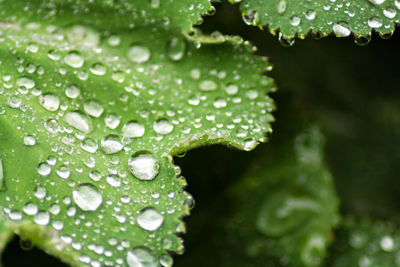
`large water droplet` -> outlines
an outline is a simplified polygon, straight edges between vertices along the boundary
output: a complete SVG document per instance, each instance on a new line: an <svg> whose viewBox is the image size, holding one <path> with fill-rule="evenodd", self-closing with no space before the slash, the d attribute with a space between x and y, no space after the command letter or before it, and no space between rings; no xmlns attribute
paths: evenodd
<svg viewBox="0 0 400 267"><path fill-rule="evenodd" d="M151 54L150 50L146 47L141 45L133 45L128 49L127 54L127 56L130 61L137 63L143 63L149 60Z"/></svg>
<svg viewBox="0 0 400 267"><path fill-rule="evenodd" d="M75 51L70 51L64 58L64 63L73 68L78 68L82 67L84 63L84 59L83 58L80 54L79 52Z"/></svg>
<svg viewBox="0 0 400 267"><path fill-rule="evenodd" d="M369 0L370 3L371 1L371 3L376 5L380 5L384 2L386 1L384 0Z"/></svg>
<svg viewBox="0 0 400 267"><path fill-rule="evenodd" d="M173 129L173 125L166 119L160 119L155 122L154 123L153 127L156 133L161 134L166 134L170 133Z"/></svg>
<svg viewBox="0 0 400 267"><path fill-rule="evenodd" d="M83 183L85 184L80 184L74 191L73 189L72 196L74 201L80 209L84 210L85 211L93 211L97 210L102 203L103 199L101 193L99 193L97 189L94 185L87 183Z"/></svg>
<svg viewBox="0 0 400 267"><path fill-rule="evenodd" d="M38 210L38 209L37 205L31 202L27 202L23 208L23 211L28 215L33 215L37 214Z"/></svg>
<svg viewBox="0 0 400 267"><path fill-rule="evenodd" d="M95 75L102 76L106 74L106 66L105 68L104 64L100 63L95 63L95 65L94 63L90 69L91 73L93 73Z"/></svg>
<svg viewBox="0 0 400 267"><path fill-rule="evenodd" d="M339 22L338 24L334 24L333 29L334 32L337 37L348 37L351 33L351 32L347 24L343 22Z"/></svg>
<svg viewBox="0 0 400 267"><path fill-rule="evenodd" d="M128 165L129 169L134 176L140 180L151 180L153 179L158 175L160 166L157 160L154 155L148 152L147 152L141 151L143 152L138 152L131 156L128 161Z"/></svg>
<svg viewBox="0 0 400 267"><path fill-rule="evenodd" d="M100 117L104 110L103 106L98 102L94 100L90 100L84 103L84 109L87 114L94 117Z"/></svg>
<svg viewBox="0 0 400 267"><path fill-rule="evenodd" d="M92 129L91 121L90 118L84 115L79 112L67 112L64 116L64 121L73 127L85 133L89 133Z"/></svg>
<svg viewBox="0 0 400 267"><path fill-rule="evenodd" d="M139 137L143 136L145 132L145 129L143 125L136 121L133 121L129 122L125 125L124 126L122 130L124 138L125 137L132 138Z"/></svg>
<svg viewBox="0 0 400 267"><path fill-rule="evenodd" d="M383 25L382 24L381 20L377 17L374 17L368 20L368 25L372 28L379 28Z"/></svg>
<svg viewBox="0 0 400 267"><path fill-rule="evenodd" d="M71 85L67 87L65 91L66 96L72 99L73 99L77 98L80 94L80 90L77 86L73 85Z"/></svg>
<svg viewBox="0 0 400 267"><path fill-rule="evenodd" d="M141 210L137 218L137 221L140 227L146 230L150 231L154 231L158 229L162 224L164 220L163 216L156 210L153 208L146 208L142 210Z"/></svg>
<svg viewBox="0 0 400 267"><path fill-rule="evenodd" d="M24 145L27 146L34 146L36 145L36 141L35 137L31 135L28 135L24 137Z"/></svg>
<svg viewBox="0 0 400 267"><path fill-rule="evenodd" d="M38 225L42 225L44 226L49 224L50 220L50 216L48 212L40 210L34 217L34 222L38 224Z"/></svg>
<svg viewBox="0 0 400 267"><path fill-rule="evenodd" d="M39 103L46 109L50 111L54 111L58 110L60 103L58 96L51 94L44 94L39 97Z"/></svg>
<svg viewBox="0 0 400 267"><path fill-rule="evenodd" d="M117 128L120 122L120 118L115 114L113 113L111 113L107 115L106 116L104 119L105 124L108 128L113 129Z"/></svg>
<svg viewBox="0 0 400 267"><path fill-rule="evenodd" d="M51 171L51 169L50 165L44 162L43 162L38 165L38 173L42 176L46 176L50 175Z"/></svg>
<svg viewBox="0 0 400 267"><path fill-rule="evenodd" d="M111 135L106 136L105 138L101 140L101 147L106 154L111 154L116 153L122 150L123 146L120 141L120 140L119 136L111 134Z"/></svg>
<svg viewBox="0 0 400 267"><path fill-rule="evenodd" d="M182 59L183 58L185 54L186 46L185 40L181 37L180 36L177 36L170 38L167 44L167 54L170 59L174 61L178 61Z"/></svg>
<svg viewBox="0 0 400 267"><path fill-rule="evenodd" d="M133 248L132 250L127 252L126 259L127 263L129 267L157 267L158 265L157 261L155 257L148 248L143 247Z"/></svg>

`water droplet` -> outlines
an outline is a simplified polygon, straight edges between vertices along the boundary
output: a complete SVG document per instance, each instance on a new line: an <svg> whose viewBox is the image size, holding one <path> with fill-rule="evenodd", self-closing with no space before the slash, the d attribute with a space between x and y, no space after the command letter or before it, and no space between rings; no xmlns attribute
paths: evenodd
<svg viewBox="0 0 400 267"><path fill-rule="evenodd" d="M125 78L125 74L121 71L116 71L112 73L112 79L117 82L120 83L124 82Z"/></svg>
<svg viewBox="0 0 400 267"><path fill-rule="evenodd" d="M149 59L151 55L150 51L147 47L140 45L136 45L133 45L128 49L127 54L128 59L136 63L143 63L149 60Z"/></svg>
<svg viewBox="0 0 400 267"><path fill-rule="evenodd" d="M278 4L277 9L278 13L281 14L285 13L285 12L287 8L287 1L285 0L280 0Z"/></svg>
<svg viewBox="0 0 400 267"><path fill-rule="evenodd" d="M120 37L116 35L113 35L109 37L107 41L107 43L111 46L118 46L120 43L121 39Z"/></svg>
<svg viewBox="0 0 400 267"><path fill-rule="evenodd" d="M293 37L286 36L284 35L280 32L279 31L278 38L278 39L282 46L287 47L292 46L295 42L295 38Z"/></svg>
<svg viewBox="0 0 400 267"><path fill-rule="evenodd" d="M28 215L33 215L37 214L38 210L38 208L36 204L30 202L26 203L22 210Z"/></svg>
<svg viewBox="0 0 400 267"><path fill-rule="evenodd" d="M71 85L67 87L65 92L66 96L72 99L73 99L77 98L80 94L80 90L77 86L73 85Z"/></svg>
<svg viewBox="0 0 400 267"><path fill-rule="evenodd" d="M143 125L136 121L131 121L124 125L122 132L124 137L132 138L139 137L143 136L145 132L145 129Z"/></svg>
<svg viewBox="0 0 400 267"><path fill-rule="evenodd" d="M376 5L380 5L386 1L384 0L369 0L369 2Z"/></svg>
<svg viewBox="0 0 400 267"><path fill-rule="evenodd" d="M259 16L257 11L256 10L252 10L243 15L243 20L247 25L251 25L256 26L258 22L258 16Z"/></svg>
<svg viewBox="0 0 400 267"><path fill-rule="evenodd" d="M97 189L94 185L87 183L83 183L85 184L80 184L74 191L73 189L72 196L74 201L77 205L78 207L84 211L93 211L97 210L102 203L103 199L101 193L99 193Z"/></svg>
<svg viewBox="0 0 400 267"><path fill-rule="evenodd" d="M190 71L190 75L192 79L197 80L200 78L201 74L200 70L198 69L193 69Z"/></svg>
<svg viewBox="0 0 400 267"><path fill-rule="evenodd" d="M36 144L36 140L34 136L28 135L24 137L24 145L29 146L35 146Z"/></svg>
<svg viewBox="0 0 400 267"><path fill-rule="evenodd" d="M16 85L21 87L23 86L27 88L27 89L31 89L35 86L35 82L31 79L27 77L22 77L18 79L17 78Z"/></svg>
<svg viewBox="0 0 400 267"><path fill-rule="evenodd" d="M380 244L381 249L387 252L389 252L393 251L394 247L394 242L392 238L393 237L387 236L385 236L381 239Z"/></svg>
<svg viewBox="0 0 400 267"><path fill-rule="evenodd" d="M214 102L213 101L213 106L216 108L223 108L227 106L227 101L223 98L216 98Z"/></svg>
<svg viewBox="0 0 400 267"><path fill-rule="evenodd" d="M71 173L68 167L64 165L60 166L56 172L59 177L63 179L67 179L69 178Z"/></svg>
<svg viewBox="0 0 400 267"><path fill-rule="evenodd" d="M104 120L106 126L111 129L114 129L118 127L120 123L120 119L119 118L116 114L111 113L107 115L106 116Z"/></svg>
<svg viewBox="0 0 400 267"><path fill-rule="evenodd" d="M227 84L224 88L227 94L230 95L234 95L238 93L239 89L238 85L230 83L231 84Z"/></svg>
<svg viewBox="0 0 400 267"><path fill-rule="evenodd" d="M148 248L143 247L133 248L132 250L127 252L126 259L127 263L129 267L157 267L158 265L157 261L155 257Z"/></svg>
<svg viewBox="0 0 400 267"><path fill-rule="evenodd" d="M28 43L27 49L28 51L34 53L38 52L39 49L38 45L34 43L30 43L29 45Z"/></svg>
<svg viewBox="0 0 400 267"><path fill-rule="evenodd" d="M39 199L43 199L46 195L47 193L45 188L41 186L37 186L34 191L34 195Z"/></svg>
<svg viewBox="0 0 400 267"><path fill-rule="evenodd" d="M95 63L95 65L94 63L90 69L91 73L93 73L95 75L102 76L106 74L106 66L105 68L104 64L100 63Z"/></svg>
<svg viewBox="0 0 400 267"><path fill-rule="evenodd" d="M42 176L46 176L50 175L51 171L51 169L50 165L44 162L43 162L38 165L38 173Z"/></svg>
<svg viewBox="0 0 400 267"><path fill-rule="evenodd" d="M396 16L397 12L394 8L388 8L384 10L383 13L387 18L392 19Z"/></svg>
<svg viewBox="0 0 400 267"><path fill-rule="evenodd" d="M39 225L45 226L49 224L50 220L50 216L48 212L40 210L34 217L34 222Z"/></svg>
<svg viewBox="0 0 400 267"><path fill-rule="evenodd" d="M94 100L90 100L84 103L84 109L87 114L94 117L100 117L104 110L103 106L98 102Z"/></svg>
<svg viewBox="0 0 400 267"><path fill-rule="evenodd" d="M305 14L306 19L310 20L314 20L316 16L316 12L313 10L308 10Z"/></svg>
<svg viewBox="0 0 400 267"><path fill-rule="evenodd" d="M130 157L128 161L128 165L129 169L131 172L137 179L142 180L152 180L158 175L160 167L159 163L153 154L143 151L142 152L138 152L134 154Z"/></svg>
<svg viewBox="0 0 400 267"><path fill-rule="evenodd" d="M369 27L374 28L380 28L382 26L382 22L381 22L380 18L376 17L372 17L374 18L369 19L368 22Z"/></svg>
<svg viewBox="0 0 400 267"><path fill-rule="evenodd" d="M369 34L364 36L362 35L355 36L354 41L357 45L361 46L365 46L366 45L370 42L372 37L371 34Z"/></svg>
<svg viewBox="0 0 400 267"><path fill-rule="evenodd" d="M296 16L292 16L290 20L290 24L293 26L297 26L299 25L301 21L300 17Z"/></svg>
<svg viewBox="0 0 400 267"><path fill-rule="evenodd" d="M83 58L80 54L79 52L75 51L70 51L64 58L64 63L73 68L78 68L82 67L84 63L84 59Z"/></svg>
<svg viewBox="0 0 400 267"><path fill-rule="evenodd" d="M162 224L164 220L163 216L156 210L152 208L146 208L142 210L141 210L137 217L137 222L141 228L142 228L149 231L154 231L158 229Z"/></svg>
<svg viewBox="0 0 400 267"><path fill-rule="evenodd" d="M4 191L5 189L5 181L4 176L3 161L1 157L0 159L0 191Z"/></svg>
<svg viewBox="0 0 400 267"><path fill-rule="evenodd" d="M214 81L210 80L205 80L201 82L200 81L199 87L201 90L206 91L211 91L216 90L218 86L217 85Z"/></svg>
<svg viewBox="0 0 400 267"><path fill-rule="evenodd" d="M166 119L158 119L153 125L153 127L156 133L165 135L166 134L170 133L173 129L174 128L172 124Z"/></svg>
<svg viewBox="0 0 400 267"><path fill-rule="evenodd" d="M101 147L105 154L110 154L116 153L122 150L123 146L120 141L120 140L119 136L111 134L111 135L106 136L105 138L101 140Z"/></svg>
<svg viewBox="0 0 400 267"><path fill-rule="evenodd" d="M73 43L78 46L82 46L81 45L85 46L94 47L98 45L100 41L100 34L92 29L88 27L80 25L75 25L65 30L67 39L72 43Z"/></svg>
<svg viewBox="0 0 400 267"><path fill-rule="evenodd" d="M89 133L92 129L91 121L90 118L84 115L79 112L67 112L64 116L64 121L73 127L85 133Z"/></svg>
<svg viewBox="0 0 400 267"><path fill-rule="evenodd" d="M333 31L337 37L348 37L351 33L351 32L347 23L343 22L339 22L338 24L334 24L333 29Z"/></svg>
<svg viewBox="0 0 400 267"><path fill-rule="evenodd" d="M40 105L49 111L53 111L51 112L58 110L60 103L58 96L51 94L44 94L39 97L39 101Z"/></svg>
<svg viewBox="0 0 400 267"><path fill-rule="evenodd" d="M90 138L85 138L81 144L81 148L86 151L90 153L95 153L97 150L98 146L95 140L94 140Z"/></svg>
<svg viewBox="0 0 400 267"><path fill-rule="evenodd" d="M182 37L178 36L174 36L169 39L167 43L167 54L170 59L174 61L178 61L182 59L184 57L186 48L186 44L184 39Z"/></svg>
<svg viewBox="0 0 400 267"><path fill-rule="evenodd" d="M173 259L171 255L167 254L165 254L160 257L160 265L164 267L172 267L173 263Z"/></svg>

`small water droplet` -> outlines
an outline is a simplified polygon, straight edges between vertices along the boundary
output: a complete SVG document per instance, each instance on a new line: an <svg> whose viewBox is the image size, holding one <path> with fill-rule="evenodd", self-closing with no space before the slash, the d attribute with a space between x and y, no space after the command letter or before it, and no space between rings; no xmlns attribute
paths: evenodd
<svg viewBox="0 0 400 267"><path fill-rule="evenodd" d="M156 133L165 135L171 132L172 132L173 128L174 128L172 124L166 119L160 119L155 122L154 121L153 127Z"/></svg>
<svg viewBox="0 0 400 267"><path fill-rule="evenodd" d="M158 229L162 224L164 220L163 216L156 210L153 208L146 208L142 210L141 210L137 217L137 221L140 227L146 230L150 231L154 231Z"/></svg>
<svg viewBox="0 0 400 267"><path fill-rule="evenodd" d="M60 166L56 172L59 177L63 179L68 179L70 177L71 173L68 167L64 165Z"/></svg>
<svg viewBox="0 0 400 267"><path fill-rule="evenodd" d="M393 251L394 247L394 242L392 237L388 236L383 236L380 242L380 245L381 249L387 252L389 252Z"/></svg>
<svg viewBox="0 0 400 267"><path fill-rule="evenodd" d="M17 78L16 85L20 87L22 87L23 86L27 88L27 89L31 89L35 86L35 82L31 79L27 77L22 77L18 79Z"/></svg>
<svg viewBox="0 0 400 267"><path fill-rule="evenodd" d="M114 129L118 127L120 123L120 119L116 114L112 113L106 115L104 120L106 127L111 128L109 129Z"/></svg>
<svg viewBox="0 0 400 267"><path fill-rule="evenodd" d="M151 54L150 50L146 47L141 45L135 44L137 45L133 45L128 49L127 54L128 59L136 63L142 63L147 62L150 58Z"/></svg>
<svg viewBox="0 0 400 267"><path fill-rule="evenodd" d="M145 129L143 125L136 121L131 121L124 125L122 132L124 137L132 138L139 137L143 136L145 132Z"/></svg>
<svg viewBox="0 0 400 267"><path fill-rule="evenodd" d="M79 52L75 51L70 51L64 58L64 63L73 68L78 68L82 67L84 63L84 59L83 58L80 54Z"/></svg>
<svg viewBox="0 0 400 267"><path fill-rule="evenodd" d="M308 10L305 14L306 19L310 20L314 20L316 16L316 12L313 10Z"/></svg>
<svg viewBox="0 0 400 267"><path fill-rule="evenodd" d="M372 17L374 18L369 19L368 22L369 27L374 28L380 28L382 26L382 22L381 22L380 18L376 17Z"/></svg>
<svg viewBox="0 0 400 267"><path fill-rule="evenodd" d="M52 112L58 110L60 103L59 97L53 94L44 94L39 97L39 104L47 110Z"/></svg>
<svg viewBox="0 0 400 267"><path fill-rule="evenodd" d="M280 0L278 4L277 9L278 13L281 14L285 13L285 12L287 8L287 1L285 0Z"/></svg>
<svg viewBox="0 0 400 267"><path fill-rule="evenodd" d="M38 165L38 171L39 175L43 176L47 176L50 175L51 171L51 169L50 165L44 162L43 162Z"/></svg>
<svg viewBox="0 0 400 267"><path fill-rule="evenodd" d="M86 138L82 141L81 146L81 148L87 152L91 153L95 153L97 150L98 146L95 140L94 140L90 138Z"/></svg>
<svg viewBox="0 0 400 267"><path fill-rule="evenodd" d="M66 32L66 36L69 41L70 42L78 46L83 46L94 47L98 45L100 41L100 34L94 30L86 26L79 25L75 25L65 30Z"/></svg>
<svg viewBox="0 0 400 267"><path fill-rule="evenodd" d="M350 31L348 24L344 22L340 22L336 24L335 23L333 27L333 31L337 37L348 37L351 33L351 29Z"/></svg>
<svg viewBox="0 0 400 267"><path fill-rule="evenodd" d="M128 165L129 169L131 172L137 179L142 180L152 180L157 176L159 172L160 166L158 161L153 154L152 154L148 152L142 151L134 154L130 157L128 161Z"/></svg>
<svg viewBox="0 0 400 267"><path fill-rule="evenodd" d="M103 199L101 193L99 193L97 189L94 185L87 183L83 183L85 184L80 184L74 191L73 189L72 196L74 201L77 205L78 207L84 211L93 211L97 210L102 203Z"/></svg>
<svg viewBox="0 0 400 267"><path fill-rule="evenodd" d="M34 216L34 222L39 225L45 226L49 224L50 220L50 216L48 212L41 210Z"/></svg>
<svg viewBox="0 0 400 267"><path fill-rule="evenodd" d="M37 205L31 202L27 202L23 208L23 211L28 215L33 215L37 214L38 210L38 209Z"/></svg>
<svg viewBox="0 0 400 267"><path fill-rule="evenodd" d="M182 37L178 36L174 36L169 39L167 43L167 54L170 59L174 61L178 61L182 59L184 57L186 48L186 44L184 39Z"/></svg>
<svg viewBox="0 0 400 267"><path fill-rule="evenodd" d="M396 16L397 12L394 8L388 8L384 10L383 13L387 18L392 19Z"/></svg>
<svg viewBox="0 0 400 267"><path fill-rule="evenodd" d="M77 86L73 85L71 85L67 87L65 92L66 96L72 99L73 99L77 98L80 94L80 90Z"/></svg>
<svg viewBox="0 0 400 267"><path fill-rule="evenodd" d="M369 2L375 5L380 5L386 1L384 0L369 0Z"/></svg>
<svg viewBox="0 0 400 267"><path fill-rule="evenodd" d="M214 107L220 109L218 108L223 108L227 106L227 101L223 98L218 97L218 98L215 99L213 103L213 105Z"/></svg>
<svg viewBox="0 0 400 267"><path fill-rule="evenodd" d="M98 102L94 100L90 100L84 103L84 110L88 115L98 118L96 117L100 117L104 111L104 109L102 105Z"/></svg>
<svg viewBox="0 0 400 267"><path fill-rule="evenodd" d="M148 248L144 247L137 247L127 252L126 259L127 263L129 267L157 267L158 265L157 261L155 257Z"/></svg>
<svg viewBox="0 0 400 267"><path fill-rule="evenodd" d="M290 24L293 26L297 26L299 25L301 21L300 17L296 16L292 16L290 20Z"/></svg>
<svg viewBox="0 0 400 267"><path fill-rule="evenodd" d="M67 112L64 116L64 121L70 125L78 130L83 131L81 132L87 133L91 132L92 128L91 122L90 118L86 116L79 112Z"/></svg>
<svg viewBox="0 0 400 267"><path fill-rule="evenodd" d="M31 135L28 135L24 137L24 145L27 146L34 146L36 145L36 141L35 137Z"/></svg>
<svg viewBox="0 0 400 267"><path fill-rule="evenodd" d="M113 154L118 152L122 150L123 146L120 141L120 140L119 136L112 134L105 137L105 138L101 140L101 147L105 154Z"/></svg>
<svg viewBox="0 0 400 267"><path fill-rule="evenodd" d="M259 16L257 11L256 10L252 10L243 15L243 21L248 25L250 25L257 26L258 20L258 16Z"/></svg>
<svg viewBox="0 0 400 267"><path fill-rule="evenodd" d="M91 73L93 73L95 75L102 76L106 74L106 66L105 68L104 64L100 63L95 63L95 65L94 63L90 69Z"/></svg>

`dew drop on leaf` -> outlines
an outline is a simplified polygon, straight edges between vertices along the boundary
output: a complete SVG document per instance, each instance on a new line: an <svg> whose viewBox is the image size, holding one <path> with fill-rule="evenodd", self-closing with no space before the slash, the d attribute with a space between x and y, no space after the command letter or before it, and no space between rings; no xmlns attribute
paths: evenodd
<svg viewBox="0 0 400 267"><path fill-rule="evenodd" d="M182 37L178 36L174 36L169 39L167 43L167 54L169 58L170 59L174 61L178 61L182 59L184 57L186 49L186 45L185 41Z"/></svg>
<svg viewBox="0 0 400 267"><path fill-rule="evenodd" d="M104 121L107 128L114 129L118 127L120 123L120 119L119 118L116 114L112 113L105 115Z"/></svg>
<svg viewBox="0 0 400 267"><path fill-rule="evenodd" d="M59 97L53 94L44 94L39 97L39 102L42 107L49 111L54 111L58 110L60 103Z"/></svg>
<svg viewBox="0 0 400 267"><path fill-rule="evenodd" d="M112 134L107 136L101 140L101 147L105 154L113 154L118 152L122 150L123 146L120 141L120 140L119 136Z"/></svg>
<svg viewBox="0 0 400 267"><path fill-rule="evenodd" d="M34 216L34 222L39 225L45 226L49 224L50 220L50 216L48 212L41 210Z"/></svg>
<svg viewBox="0 0 400 267"><path fill-rule="evenodd" d="M72 195L74 201L78 207L84 211L93 211L97 210L102 203L103 199L101 194L94 185L87 183L83 183L85 184L80 184L77 188L73 190Z"/></svg>
<svg viewBox="0 0 400 267"><path fill-rule="evenodd" d="M129 267L157 267L158 265L157 261L155 257L149 249L145 247L139 247L131 250L127 252L126 259L127 263Z"/></svg>
<svg viewBox="0 0 400 267"><path fill-rule="evenodd" d="M201 90L206 91L211 91L216 90L218 86L217 85L214 81L210 80L205 80L201 82L200 81L199 87Z"/></svg>
<svg viewBox="0 0 400 267"><path fill-rule="evenodd" d="M136 63L143 63L149 60L151 53L150 51L147 47L140 45L135 44L137 45L133 45L128 49L127 54L128 59Z"/></svg>
<svg viewBox="0 0 400 267"><path fill-rule="evenodd" d="M158 229L162 224L164 220L163 216L156 210L153 208L146 208L142 210L138 214L137 218L137 222L141 228L142 228L149 231L154 231Z"/></svg>
<svg viewBox="0 0 400 267"><path fill-rule="evenodd" d="M94 74L95 75L102 76L106 74L106 68L104 64L100 63L95 63L95 65L94 63L90 69L90 72Z"/></svg>
<svg viewBox="0 0 400 267"><path fill-rule="evenodd" d="M38 165L38 171L39 175L43 176L47 176L50 175L51 171L51 167L47 163L43 162Z"/></svg>
<svg viewBox="0 0 400 267"><path fill-rule="evenodd" d="M156 133L165 135L171 132L172 132L173 128L174 128L172 124L166 119L160 119L155 122L154 121L153 127Z"/></svg>
<svg viewBox="0 0 400 267"><path fill-rule="evenodd" d="M80 94L80 90L77 86L73 85L71 85L67 87L65 92L66 96L72 99L73 99L77 98Z"/></svg>
<svg viewBox="0 0 400 267"><path fill-rule="evenodd" d="M141 151L143 152L138 152L131 156L128 161L128 165L129 169L131 172L137 179L142 180L148 181L153 179L158 175L160 166L157 160L154 155L148 152L145 152Z"/></svg>
<svg viewBox="0 0 400 267"><path fill-rule="evenodd" d="M64 121L70 125L78 130L83 131L81 132L87 133L91 132L92 128L91 121L88 117L79 112L67 112L64 116Z"/></svg>
<svg viewBox="0 0 400 267"><path fill-rule="evenodd" d="M38 209L37 205L31 202L29 202L24 205L23 210L27 215L34 215L38 213Z"/></svg>
<svg viewBox="0 0 400 267"><path fill-rule="evenodd" d="M93 117L100 117L104 111L104 109L102 105L98 102L94 100L90 100L84 103L84 109L87 114Z"/></svg>
<svg viewBox="0 0 400 267"><path fill-rule="evenodd" d="M79 68L83 66L84 62L84 60L80 53L76 51L70 51L64 58L64 63L73 68Z"/></svg>
<svg viewBox="0 0 400 267"><path fill-rule="evenodd" d="M143 136L145 132L145 129L143 125L136 121L131 121L124 125L122 132L124 137L132 138L139 137Z"/></svg>
<svg viewBox="0 0 400 267"><path fill-rule="evenodd" d="M337 23L339 24L334 24L333 29L333 31L337 37L346 37L350 35L352 33L347 25L348 24L342 23Z"/></svg>

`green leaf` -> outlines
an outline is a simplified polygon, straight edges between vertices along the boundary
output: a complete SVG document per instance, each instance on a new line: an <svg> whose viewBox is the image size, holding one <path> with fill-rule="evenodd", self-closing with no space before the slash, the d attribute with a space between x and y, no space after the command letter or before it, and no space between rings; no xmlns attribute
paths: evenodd
<svg viewBox="0 0 400 267"><path fill-rule="evenodd" d="M0 23L0 149L4 190L0 192L1 220L5 234L11 230L41 247L46 251L73 265L114 266L135 266L140 262L146 266L171 265L172 259L168 252L183 253L182 240L175 234L186 231L181 218L189 213L191 198L182 188L187 184L172 161L172 156L201 145L220 143L247 150L252 149L271 129L273 102L266 94L274 89L272 80L259 74L270 68L265 59L250 55L252 47L231 39L199 46L198 42L187 41L180 32L160 25L142 25L130 30L109 31L108 19L91 23L92 19L105 14L96 10L83 16L89 22L77 24L74 15L53 18L50 23L46 21L8 20Z"/></svg>
<svg viewBox="0 0 400 267"><path fill-rule="evenodd" d="M186 32L190 30L193 24L202 19L200 15L206 13L209 9L213 10L209 0L182 0L178 1L168 0L137 0L133 1L127 0L100 0L88 1L72 0L68 1L62 0L31 0L27 1L23 0L6 0L0 2L0 16L2 20L27 21L45 21L49 23L53 23L59 26L72 21L80 23L87 22L93 25L101 25L103 30L116 31L122 29L132 29L139 26L159 24L160 27L179 30Z"/></svg>
<svg viewBox="0 0 400 267"><path fill-rule="evenodd" d="M359 266L363 267L376 266L389 267L400 266L400 255L399 251L400 243L400 238L398 229L392 224L388 222L374 221L368 218L358 218L348 217L342 227L338 230L335 242L330 252L332 254L326 261L326 266L344 267L345 266Z"/></svg>
<svg viewBox="0 0 400 267"><path fill-rule="evenodd" d="M296 36L302 39L310 32L319 37L326 36L333 32L338 37L346 37L353 33L355 37L355 41L361 45L368 43L371 38L371 29L379 32L383 38L387 38L392 35L396 25L399 21L400 15L400 2L397 0L354 0L356 1L342 0L335 1L321 0L314 1L306 0L297 1L283 0L245 0L241 1L231 0L231 2L241 2L241 9L243 13L243 19L248 24L262 27L267 25L271 33L275 34L279 32L279 40L283 43L289 45L294 44L294 37Z"/></svg>
<svg viewBox="0 0 400 267"><path fill-rule="evenodd" d="M293 138L286 138L283 142L275 143L276 139L264 146L263 150L258 150L257 159L241 180L231 187L215 204L212 212L207 208L206 214L197 215L197 221L209 220L214 227L207 227L207 231L212 237L206 244L202 243L192 250L192 255L184 255L189 260L180 266L186 266L195 258L200 266L315 266L323 260L326 250L332 239L332 229L338 222L338 200L336 196L332 179L323 162L322 148L323 138L317 127L313 127Z"/></svg>

